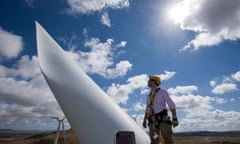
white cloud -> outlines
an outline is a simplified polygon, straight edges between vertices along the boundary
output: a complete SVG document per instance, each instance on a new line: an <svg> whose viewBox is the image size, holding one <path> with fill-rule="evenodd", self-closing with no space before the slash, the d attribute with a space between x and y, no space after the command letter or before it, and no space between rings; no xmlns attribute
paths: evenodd
<svg viewBox="0 0 240 144"><path fill-rule="evenodd" d="M210 0L212 1L204 0L181 0L176 7L174 13L175 23L179 24L183 30L188 30L193 31L197 33L196 37L181 49L180 51L193 50L197 50L202 47L216 45L220 43L225 40L236 40L240 38L240 29L239 25L240 21L239 16L240 18L240 1L236 0Z"/></svg>
<svg viewBox="0 0 240 144"><path fill-rule="evenodd" d="M125 47L127 44L127 42L125 41L121 41L120 44L116 45L117 48Z"/></svg>
<svg viewBox="0 0 240 144"><path fill-rule="evenodd" d="M31 112L37 112L37 114L44 115L59 113L61 113L61 111L57 103L55 98L51 92L42 76L43 75L39 75L37 76L36 76L30 80L17 80L13 77L5 78L0 78L0 90L1 100L2 100L6 101L11 103L9 104L15 104L19 107L31 107ZM36 98L38 99L36 102Z"/></svg>
<svg viewBox="0 0 240 144"><path fill-rule="evenodd" d="M69 6L67 10L66 11L67 13L72 15L81 14L90 14L95 12L99 12L102 13L101 18L101 23L109 27L111 27L111 21L107 12L105 12L105 10L110 8L113 9L121 9L126 8L130 6L129 0L67 0L68 6Z"/></svg>
<svg viewBox="0 0 240 144"><path fill-rule="evenodd" d="M136 90L140 90L141 92L141 94L145 94L147 92L146 87L147 89L147 85L148 75L144 74L140 74L142 75L136 75L138 76L131 77L128 79L126 84L121 84L123 85L113 83L109 88L108 86L107 93L116 103L121 104L119 103L126 104L129 99L129 95L133 93ZM167 80L171 78L175 75L175 72L173 72L165 71L165 74L161 74L159 75L163 77L163 80Z"/></svg>
<svg viewBox="0 0 240 144"><path fill-rule="evenodd" d="M8 59L12 58L16 58L23 48L23 41L22 37L19 36L11 33L12 32L8 32L0 27L0 58L1 56L0 60L4 59L2 58Z"/></svg>
<svg viewBox="0 0 240 144"><path fill-rule="evenodd" d="M181 51L185 51L189 49L192 49L194 51L198 50L201 47L206 46L210 46L215 45L221 42L222 40L221 36L215 35L217 34L213 35L212 35L208 33L203 32L199 34L198 34L195 39L191 41L181 49L179 50Z"/></svg>
<svg viewBox="0 0 240 144"><path fill-rule="evenodd" d="M205 111L188 113L186 117L181 120L179 127L175 128L179 131L199 131L210 130L211 127L211 131L224 131L235 130L239 130L240 126L240 122L239 121L240 117L240 113L235 111L225 111L217 109L210 111Z"/></svg>
<svg viewBox="0 0 240 144"><path fill-rule="evenodd" d="M192 94L193 92L198 90L198 87L193 85L189 85L191 86L178 86L175 88L169 88L168 91L170 95L174 95L185 94Z"/></svg>
<svg viewBox="0 0 240 144"><path fill-rule="evenodd" d="M224 104L227 102L225 99L217 97L207 96L195 95L191 93L195 92L197 88L186 86L176 86L176 88L171 88L170 95L176 104L177 108L178 114L181 112L184 112L184 117L181 119L178 127L173 130L176 131L197 131L210 130L214 131L233 130L238 130L239 128L239 122L233 122L239 120L240 118L240 112L234 111L227 111L219 110L214 108L214 104ZM230 124L233 123L233 125ZM231 125L231 127L228 126Z"/></svg>
<svg viewBox="0 0 240 144"><path fill-rule="evenodd" d="M233 74L232 73L232 78L238 81L240 81L240 71L237 72Z"/></svg>
<svg viewBox="0 0 240 144"><path fill-rule="evenodd" d="M185 112L190 112L194 111L197 112L199 110L209 110L213 108L211 104L211 102L215 99L212 99L212 98L208 96L203 96L199 95L187 94L189 95L184 95L178 96L174 95L170 95L176 104L178 110L187 111Z"/></svg>
<svg viewBox="0 0 240 144"><path fill-rule="evenodd" d="M145 74L140 74L142 75L138 75L128 78L127 82L131 88L135 89L139 89L140 88L141 89L146 87L147 85L148 76Z"/></svg>
<svg viewBox="0 0 240 144"><path fill-rule="evenodd" d="M37 61L37 57L33 56L30 60L29 56L22 56L20 60L10 68L0 65L0 107L1 111L0 116L0 120L1 122L0 127L14 128L25 129L32 129L37 127L32 127L36 121L36 120L40 118L44 118L48 119L49 116L63 116L62 110L60 108L55 98L48 87L43 77L40 72ZM38 127L39 125L39 129L43 123L40 119Z"/></svg>
<svg viewBox="0 0 240 144"><path fill-rule="evenodd" d="M129 7L129 0L67 0L68 6L69 4L69 9L66 11L71 14L86 13L92 13L98 11L100 12L105 9L109 8L116 9L120 9Z"/></svg>
<svg viewBox="0 0 240 144"><path fill-rule="evenodd" d="M102 15L101 19L101 23L109 27L111 27L111 19L110 21L109 16L107 12L104 12Z"/></svg>
<svg viewBox="0 0 240 144"><path fill-rule="evenodd" d="M131 92L132 94L132 90L126 85L112 84L109 88L108 86L107 93L117 104L124 103L122 104L126 104L128 100L128 96Z"/></svg>
<svg viewBox="0 0 240 144"><path fill-rule="evenodd" d="M210 86L214 87L215 85L216 87L216 81L215 80L211 80L210 82Z"/></svg>
<svg viewBox="0 0 240 144"><path fill-rule="evenodd" d="M169 71L164 71L164 74L161 74L159 75L162 81L171 79L174 75L175 77L176 72L172 71L173 72Z"/></svg>
<svg viewBox="0 0 240 144"><path fill-rule="evenodd" d="M238 88L236 82L237 81L239 81L240 79L240 73L239 71L235 73L230 76L223 76L222 80L223 81L219 84L218 85L216 80L211 80L210 82L210 86L212 86L213 87L212 92L212 93L217 94L223 94L227 92L230 92L238 90Z"/></svg>
<svg viewBox="0 0 240 144"><path fill-rule="evenodd" d="M36 56L33 56L31 60L28 55L24 55L26 56L22 56L18 62L17 60L17 63L13 65L13 68L8 68L4 66L0 65L0 76L7 77L17 77L25 79L29 79L35 77L35 76L40 74L40 70L38 65L37 58Z"/></svg>
<svg viewBox="0 0 240 144"><path fill-rule="evenodd" d="M169 94L173 99L176 103L178 109L180 109L184 111L190 111L194 109L195 110L201 110L201 109L205 110L209 110L213 108L212 103L213 102L217 104L222 104L226 103L226 100L222 98L216 97L207 96L195 95L192 93L197 92L198 88L197 86L191 85L189 86L176 86L176 88L170 88L167 90L169 93Z"/></svg>
<svg viewBox="0 0 240 144"><path fill-rule="evenodd" d="M226 99L217 97L213 97L213 100L218 104L224 104L228 101Z"/></svg>
<svg viewBox="0 0 240 144"><path fill-rule="evenodd" d="M223 83L219 85L217 85L213 88L212 93L217 94L224 94L224 93L233 91L237 90L237 85L233 83Z"/></svg>
<svg viewBox="0 0 240 144"><path fill-rule="evenodd" d="M117 63L115 68L113 69L107 69L105 77L112 78L118 77L120 76L124 76L128 71L129 70L132 68L132 65L129 61L125 60L126 61L121 61L118 63Z"/></svg>
<svg viewBox="0 0 240 144"><path fill-rule="evenodd" d="M18 129L37 129L36 126L40 128L40 126L33 123L35 120L44 118L47 119L51 116L62 116L64 115L56 100L51 92L47 86L41 75L37 76L30 81L26 80L16 80L13 78L0 78L0 107L1 111L0 116L0 120L1 122L0 127L4 127ZM31 127L32 124L35 127Z"/></svg>
<svg viewBox="0 0 240 144"><path fill-rule="evenodd" d="M146 106L146 104L143 104L139 102L136 102L133 107L133 109L137 112L139 112L141 110L145 110Z"/></svg>
<svg viewBox="0 0 240 144"><path fill-rule="evenodd" d="M89 52L78 51L80 52L78 54L74 53L71 53L72 57L77 61L81 64L80 65L85 72L98 74L107 78L113 78L121 76L123 76L132 68L132 64L128 61L127 60L123 60L118 63L117 62L114 68L114 61L113 56L114 58L114 53L113 51L115 50L113 44L114 40L112 39L107 39L106 42L102 42L97 38L92 38L91 40L87 41L86 40L85 47L91 48Z"/></svg>
<svg viewBox="0 0 240 144"><path fill-rule="evenodd" d="M57 123L49 118L46 114L40 113L36 111L34 111L34 108L36 109L37 106L35 107L26 107L13 103L10 104L3 101L0 101L0 107L1 111L0 116L0 122L1 120L0 126L1 128L23 130L46 130L53 129L55 130L57 126ZM59 113L59 109L55 109L55 107L50 105L49 106L50 102L47 106L46 104L46 110L50 110L49 113L49 114L53 113L55 117L58 111Z"/></svg>
<svg viewBox="0 0 240 144"><path fill-rule="evenodd" d="M118 104L123 103L121 104L126 104L129 99L129 94L133 93L133 91L137 89L141 89L145 87L146 87L146 82L148 78L148 76L144 74L136 76L130 78L127 80L127 84L121 84L123 85L113 83L107 90L106 93Z"/></svg>

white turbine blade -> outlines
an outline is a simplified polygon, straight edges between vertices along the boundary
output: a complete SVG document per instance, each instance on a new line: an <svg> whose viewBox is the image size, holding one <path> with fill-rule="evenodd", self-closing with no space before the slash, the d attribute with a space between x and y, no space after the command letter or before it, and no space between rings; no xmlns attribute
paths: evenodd
<svg viewBox="0 0 240 144"><path fill-rule="evenodd" d="M111 144L115 143L116 138L116 134L120 131L129 131L134 133L134 138L137 144L145 144L149 143L149 138L145 132L132 120L130 116L125 113L108 95L89 77L87 75L71 57L67 54L40 25L36 21L37 37L38 59L41 70L49 86L57 100L74 131L78 139L79 143L84 144L92 144L96 143L103 144Z"/></svg>

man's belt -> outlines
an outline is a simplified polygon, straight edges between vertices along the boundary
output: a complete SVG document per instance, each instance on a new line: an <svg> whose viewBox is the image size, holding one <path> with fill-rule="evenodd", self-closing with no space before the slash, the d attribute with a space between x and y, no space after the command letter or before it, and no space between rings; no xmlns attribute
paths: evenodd
<svg viewBox="0 0 240 144"><path fill-rule="evenodd" d="M155 120L160 124L160 123L165 122L169 124L171 124L171 121L168 115L167 109L164 109L164 110L154 115Z"/></svg>

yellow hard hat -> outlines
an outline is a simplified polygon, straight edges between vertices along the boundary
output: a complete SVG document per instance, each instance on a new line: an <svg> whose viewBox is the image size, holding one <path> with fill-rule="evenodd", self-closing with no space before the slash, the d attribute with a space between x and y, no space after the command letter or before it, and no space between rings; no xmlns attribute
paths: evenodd
<svg viewBox="0 0 240 144"><path fill-rule="evenodd" d="M161 80L159 76L153 75L154 76L150 76L149 79L154 80L156 83L158 87L161 83Z"/></svg>

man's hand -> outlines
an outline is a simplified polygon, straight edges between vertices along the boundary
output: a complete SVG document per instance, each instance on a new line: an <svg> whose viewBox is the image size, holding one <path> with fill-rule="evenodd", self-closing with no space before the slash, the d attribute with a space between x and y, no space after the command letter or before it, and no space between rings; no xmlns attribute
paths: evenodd
<svg viewBox="0 0 240 144"><path fill-rule="evenodd" d="M172 121L173 128L176 128L174 127L178 126L179 123L178 122L177 116L173 116Z"/></svg>
<svg viewBox="0 0 240 144"><path fill-rule="evenodd" d="M146 120L144 120L142 124L144 128L147 128L146 124Z"/></svg>

